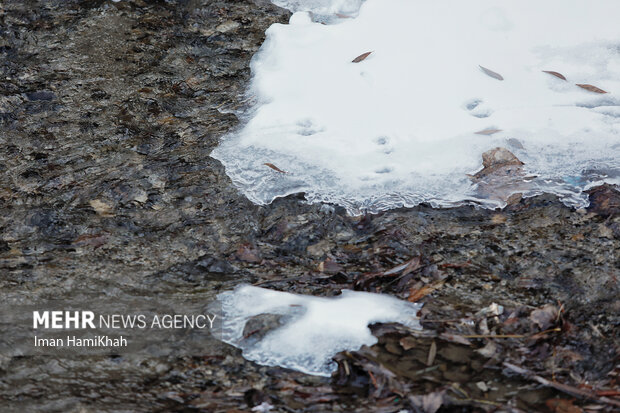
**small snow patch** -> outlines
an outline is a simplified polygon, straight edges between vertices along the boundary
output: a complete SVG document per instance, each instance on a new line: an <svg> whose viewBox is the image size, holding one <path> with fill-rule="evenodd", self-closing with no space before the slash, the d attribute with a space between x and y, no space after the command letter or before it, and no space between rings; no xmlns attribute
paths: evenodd
<svg viewBox="0 0 620 413"><path fill-rule="evenodd" d="M411 328L422 329L416 315L421 306L386 295L344 290L339 297L328 298L300 295L245 285L218 295L223 311L223 341L243 350L243 357L259 364L294 369L308 374L329 376L336 367L331 358L340 351L358 349L363 345L371 345L377 342L367 325L378 322L398 322Z"/></svg>

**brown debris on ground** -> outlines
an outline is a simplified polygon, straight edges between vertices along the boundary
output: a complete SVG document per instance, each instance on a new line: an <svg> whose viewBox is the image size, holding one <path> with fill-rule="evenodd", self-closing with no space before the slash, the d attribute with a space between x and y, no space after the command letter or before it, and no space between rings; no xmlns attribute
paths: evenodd
<svg viewBox="0 0 620 413"><path fill-rule="evenodd" d="M580 356L566 346L571 325L563 319L564 313L553 305L546 305L538 309L506 308L493 304L472 316L458 320L436 320L423 318L424 332L414 331L393 325L375 325L372 332L380 338L376 345L353 352L342 353L336 358L338 369L331 380L345 392L352 392L375 399L398 398L400 408L420 408L419 398L433 395L433 409L427 406L420 411L436 411L442 406L467 406L483 411L544 411L550 400L556 405L560 397L578 397L573 406L588 404L583 411L608 410L620 407L620 399L603 396L614 391L615 382L608 379L587 387L563 384L563 380L574 380L567 373Z"/></svg>

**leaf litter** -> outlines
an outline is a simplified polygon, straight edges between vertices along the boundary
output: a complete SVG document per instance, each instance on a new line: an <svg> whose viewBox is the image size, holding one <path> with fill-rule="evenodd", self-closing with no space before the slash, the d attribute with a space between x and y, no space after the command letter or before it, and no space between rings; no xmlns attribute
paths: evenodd
<svg viewBox="0 0 620 413"><path fill-rule="evenodd" d="M547 73L556 77L563 80L567 80L565 76L558 72L554 71L544 71L542 72Z"/></svg>
<svg viewBox="0 0 620 413"><path fill-rule="evenodd" d="M595 86L588 84L576 84L576 86L580 86L579 87L592 92L602 94L604 94L609 93Z"/></svg>
<svg viewBox="0 0 620 413"><path fill-rule="evenodd" d="M361 54L352 60L352 63L358 63L364 61L372 52L372 51Z"/></svg>
<svg viewBox="0 0 620 413"><path fill-rule="evenodd" d="M358 407L349 411L454 411L561 412L568 411L601 412L613 411L620 400L618 389L619 368L604 377L593 377L592 358L582 346L596 346L590 350L602 354L614 331L609 325L597 325L593 313L569 297L559 302L556 289L550 289L520 268L515 276L499 272L497 264L519 263L518 255L504 261L506 242L501 236L529 224L537 227L525 241L528 245L539 236L544 244L553 243L558 230L565 231L571 226L552 227L546 236L546 218L535 223L522 220L524 214L536 216L556 210L548 205L535 208L525 208L522 202L501 212L504 219L496 219L498 212L476 215L476 227L460 208L448 216L455 222L448 232L434 230L440 212L427 207L401 213L342 219L338 214L322 215L326 228L337 228L337 238L322 239L312 255L281 252L284 239L293 248L292 239L308 239L308 223L304 214L264 219L261 241L237 245L232 251L235 262L247 271L256 268L254 256L263 257L264 273L252 272L273 288L333 297L340 289L353 289L396 296L402 300L412 299L414 291L432 291L417 300L423 307L418 313L424 330L415 330L393 323L372 324L370 328L378 343L353 351L343 351L335 356L338 367L333 375L320 381L274 368L261 392L268 394L275 411L285 406L295 411L305 411L310 404L320 411L335 411L346 402ZM607 186L591 191L591 212L560 212L565 220L581 216L577 230L588 233L582 225L590 220L611 222L619 216L614 189ZM521 163L509 153L497 149L486 155L486 166ZM250 340L280 320L265 318L252 324ZM595 335L594 327L608 336L584 341L582 334ZM561 238L569 245L587 246L568 237ZM249 407L260 405L264 398L254 396ZM206 391L197 401L216 397ZM490 251L477 257L475 252L483 248ZM531 278L532 286L521 284L524 278ZM548 203L548 198L540 198L532 203ZM275 256L269 244L280 248ZM548 277L548 270L536 269ZM407 220L416 217L415 226ZM243 395L247 388L235 391Z"/></svg>
<svg viewBox="0 0 620 413"><path fill-rule="evenodd" d="M264 163L264 165L276 171L277 172L281 173L286 174L287 172L279 168L273 164L271 163Z"/></svg>
<svg viewBox="0 0 620 413"><path fill-rule="evenodd" d="M482 71L489 76L498 80L502 81L504 80L503 76L498 73L487 68L482 66L479 66Z"/></svg>

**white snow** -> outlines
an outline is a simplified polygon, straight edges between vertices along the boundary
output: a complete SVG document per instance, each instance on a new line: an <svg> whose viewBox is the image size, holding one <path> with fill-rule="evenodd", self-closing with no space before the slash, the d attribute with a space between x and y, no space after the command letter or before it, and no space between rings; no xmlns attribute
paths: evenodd
<svg viewBox="0 0 620 413"><path fill-rule="evenodd" d="M538 176L528 196L543 191L559 193L568 204L583 205L582 188L604 181L620 184L620 0L372 0L362 1L332 0L273 0L295 12L287 25L275 24L267 30L267 39L251 63L253 76L249 94L257 102L243 118L243 127L223 139L212 155L222 161L230 178L252 201L262 204L295 192L305 192L309 202L332 202L345 206L352 213L375 211L427 202L439 207L472 200L490 208L503 204L479 196L467 175L481 169L481 153L496 146L507 147L524 162L527 173ZM592 84L610 93L597 95L574 84ZM485 74L480 65L504 76L503 82ZM359 64L350 61L368 50L373 53ZM490 136L474 133L489 128L502 130ZM542 70L561 72L567 81L549 75ZM263 164L270 163L287 172L283 174ZM333 16L328 25L316 16ZM337 18L336 13L351 15L355 18Z"/></svg>
<svg viewBox="0 0 620 413"><path fill-rule="evenodd" d="M234 290L220 294L217 299L222 303L223 321L223 341L242 349L244 358L263 365L278 366L293 369L309 374L329 376L336 366L331 358L340 351L358 349L363 345L373 345L377 340L370 332L368 325L377 322L397 322L412 328L421 329L416 315L421 305L399 300L387 295L344 290L339 297L329 298L299 295L251 286L243 285ZM285 316L282 326L269 332L260 340L242 336L246 322L251 318L260 314L277 314Z"/></svg>

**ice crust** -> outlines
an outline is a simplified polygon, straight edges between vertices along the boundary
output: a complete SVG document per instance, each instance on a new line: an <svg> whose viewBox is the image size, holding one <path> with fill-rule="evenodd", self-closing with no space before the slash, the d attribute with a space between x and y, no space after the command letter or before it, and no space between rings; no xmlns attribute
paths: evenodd
<svg viewBox="0 0 620 413"><path fill-rule="evenodd" d="M286 8L293 12L304 11L308 11L316 14L325 16L339 14L349 17L356 15L364 0L272 0L273 3L281 7Z"/></svg>
<svg viewBox="0 0 620 413"><path fill-rule="evenodd" d="M586 202L581 190L600 182L620 183L620 1L614 0L447 0L277 1L295 12L287 25L275 24L266 31L267 38L251 64L253 76L248 94L257 102L242 117L242 127L223 139L212 155L224 163L227 173L248 198L261 205L295 192L304 192L310 202L331 202L345 206L351 214L426 203L436 206L449 206L464 202L474 202L490 208L504 205L479 193L468 176L481 168L481 153L497 146L507 147L525 163L526 173L537 176L526 195L548 192L559 194L568 205L583 206ZM317 22L316 15L356 14L355 18L333 18L328 25ZM610 93L599 94L582 89L575 84L592 84ZM480 65L503 75L503 82L484 74ZM352 58L369 51L374 52L361 63L351 63ZM484 129L502 129L491 136L474 134ZM541 71L557 71L566 76L567 82ZM287 174L269 168L263 164L271 162Z"/></svg>
<svg viewBox="0 0 620 413"><path fill-rule="evenodd" d="M217 299L222 303L223 321L223 341L242 349L244 358L262 365L279 366L296 370L309 374L329 376L336 367L331 359L336 353L346 350L357 350L363 345L373 345L377 340L370 332L368 325L377 322L397 322L415 329L421 329L416 314L422 306L397 299L387 295L344 290L339 297L328 298L300 295L246 285L242 285L231 291L220 294ZM282 326L271 331L259 341L243 336L244 327L249 319L260 314L276 314L286 316Z"/></svg>

